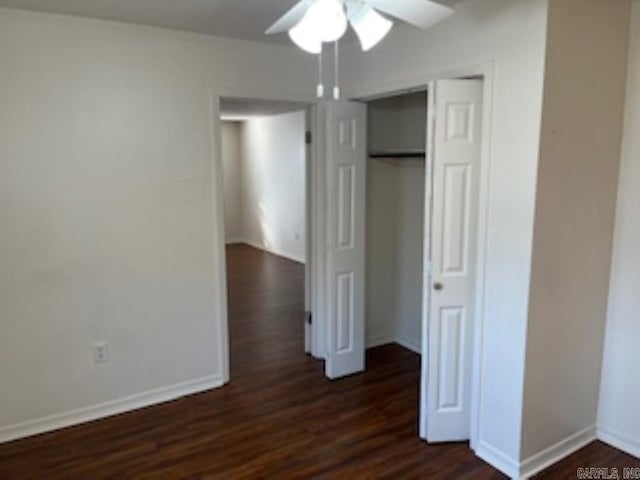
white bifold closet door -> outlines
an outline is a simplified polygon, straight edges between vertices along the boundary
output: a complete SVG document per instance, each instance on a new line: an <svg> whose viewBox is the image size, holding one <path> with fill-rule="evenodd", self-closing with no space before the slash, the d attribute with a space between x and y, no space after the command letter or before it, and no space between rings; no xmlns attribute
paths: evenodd
<svg viewBox="0 0 640 480"><path fill-rule="evenodd" d="M421 400L421 436L430 442L461 441L470 439L473 331L474 317L479 176L480 172L483 83L479 80L443 80L432 83L429 93L430 120L428 129L429 163L427 183L424 302L423 309L423 358Z"/></svg>
<svg viewBox="0 0 640 480"><path fill-rule="evenodd" d="M327 308L325 312L327 321L327 355L325 361L325 375L332 379L364 371L365 365L365 320L364 316L365 268L366 122L366 106L361 103L341 101L329 101L322 104L324 115L324 157L326 161L327 196L326 201L326 290Z"/></svg>

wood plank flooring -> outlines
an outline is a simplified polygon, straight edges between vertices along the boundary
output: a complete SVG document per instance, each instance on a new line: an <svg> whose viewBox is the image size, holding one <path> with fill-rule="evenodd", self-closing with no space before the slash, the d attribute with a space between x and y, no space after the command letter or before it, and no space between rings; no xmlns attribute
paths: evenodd
<svg viewBox="0 0 640 480"><path fill-rule="evenodd" d="M395 344L370 350L367 355L368 372L332 383L324 378L321 363L303 354L303 266L246 246L236 245L228 247L229 299L231 352L231 383L223 388L134 412L0 446L0 480L27 479L220 479L357 478L500 479L505 477L473 455L466 444L428 445L417 439L419 357ZM543 474L540 478L574 478L577 466L629 466L634 459L596 442Z"/></svg>

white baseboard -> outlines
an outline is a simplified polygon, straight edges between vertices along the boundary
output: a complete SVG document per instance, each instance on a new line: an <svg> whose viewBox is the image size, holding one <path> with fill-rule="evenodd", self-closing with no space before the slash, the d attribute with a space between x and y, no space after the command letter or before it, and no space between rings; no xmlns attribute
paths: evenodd
<svg viewBox="0 0 640 480"><path fill-rule="evenodd" d="M366 347L367 349L381 346L393 343L395 343L415 353L420 354L420 345L416 342L406 337L401 337L397 336L392 333L384 334L368 336L366 340Z"/></svg>
<svg viewBox="0 0 640 480"><path fill-rule="evenodd" d="M592 425L577 432L521 462L520 469L520 478L526 479L542 471L566 457L574 453L595 440L596 440L596 426Z"/></svg>
<svg viewBox="0 0 640 480"><path fill-rule="evenodd" d="M80 424L174 400L178 398L216 388L223 385L222 377L216 375L179 383L173 385L152 390L91 406L12 425L0 427L0 443L7 442Z"/></svg>
<svg viewBox="0 0 640 480"><path fill-rule="evenodd" d="M366 342L366 347L367 349L389 344L395 342L395 338L393 334L384 334L380 335L375 335L367 337Z"/></svg>
<svg viewBox="0 0 640 480"><path fill-rule="evenodd" d="M421 347L420 342L405 336L399 336L395 338L395 342L407 349L417 354L421 354Z"/></svg>
<svg viewBox="0 0 640 480"><path fill-rule="evenodd" d="M226 239L225 242L228 245L244 243L244 242L242 239L233 237L232 238Z"/></svg>
<svg viewBox="0 0 640 480"><path fill-rule="evenodd" d="M519 463L491 445L481 440L478 444L475 451L476 455L489 464L509 477L513 479L519 478Z"/></svg>
<svg viewBox="0 0 640 480"><path fill-rule="evenodd" d="M637 439L632 439L624 435L613 429L602 426L598 426L597 431L597 438L603 442L628 454L637 458L640 458L640 441Z"/></svg>
<svg viewBox="0 0 640 480"><path fill-rule="evenodd" d="M302 256L281 250L268 247L259 243L259 242L247 239L237 239L232 243L242 243L263 251L300 263L305 264L307 260Z"/></svg>

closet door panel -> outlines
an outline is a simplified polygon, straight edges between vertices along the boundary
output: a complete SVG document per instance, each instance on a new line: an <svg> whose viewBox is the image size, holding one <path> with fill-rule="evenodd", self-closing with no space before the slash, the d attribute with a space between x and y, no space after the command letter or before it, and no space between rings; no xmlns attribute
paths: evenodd
<svg viewBox="0 0 640 480"><path fill-rule="evenodd" d="M325 365L326 376L333 379L363 371L365 367L365 328L364 324L365 278L366 154L366 106L360 103L331 101L323 104L325 111L325 154L327 186L326 222L327 228L326 258L327 298L327 322L328 353Z"/></svg>
<svg viewBox="0 0 640 480"><path fill-rule="evenodd" d="M424 319L423 351L428 353L423 357L421 414L421 435L430 442L459 441L468 440L470 436L471 386L474 306L475 296L477 210L481 153L480 142L481 136L482 80L443 80L435 83L430 91L433 120L429 141L429 157L430 207L427 211L428 253L425 268Z"/></svg>

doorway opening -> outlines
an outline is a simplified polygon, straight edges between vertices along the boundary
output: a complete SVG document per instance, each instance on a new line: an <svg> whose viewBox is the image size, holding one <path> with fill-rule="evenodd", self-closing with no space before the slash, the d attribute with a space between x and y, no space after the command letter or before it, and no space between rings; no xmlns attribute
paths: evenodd
<svg viewBox="0 0 640 480"><path fill-rule="evenodd" d="M420 409L420 437L430 442L473 441L474 397L474 339L477 335L475 316L477 293L481 164L482 155L483 81L478 79L441 80L411 91L377 96L367 102L368 130L367 181L366 304L365 324L367 347L395 343L421 356Z"/></svg>
<svg viewBox="0 0 640 480"><path fill-rule="evenodd" d="M368 348L392 342L419 354L421 350L422 285L425 184L425 156L427 113L427 94L426 90L381 98L367 102L368 118L368 136L366 236L366 344Z"/></svg>
<svg viewBox="0 0 640 480"><path fill-rule="evenodd" d="M230 376L254 375L261 365L270 369L285 368L285 364L298 358L305 362L305 313L307 309L308 227L308 176L309 148L306 140L309 127L309 105L304 103L232 97L222 97L219 104L224 209Z"/></svg>
<svg viewBox="0 0 640 480"><path fill-rule="evenodd" d="M328 101L310 106L306 124L314 133L314 148L307 146L306 212L310 227L306 229L305 307L313 312L313 323L303 323L305 351L324 361L326 377L333 380L366 371L365 350L368 346L398 343L420 364L420 437L430 442L470 441L473 449L477 437L482 317L482 307L488 188L487 114L482 102L491 95L482 78L435 80L423 88L385 93L356 102Z"/></svg>

